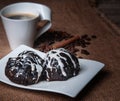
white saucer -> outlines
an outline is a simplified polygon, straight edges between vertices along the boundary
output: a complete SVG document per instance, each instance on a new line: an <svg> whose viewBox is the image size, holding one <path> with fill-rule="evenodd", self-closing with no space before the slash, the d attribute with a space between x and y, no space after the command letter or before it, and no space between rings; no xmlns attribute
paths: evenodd
<svg viewBox="0 0 120 101"><path fill-rule="evenodd" d="M90 60L86 59L79 59L80 64L81 68L81 70L79 74L79 75L76 76L69 79L65 81L53 81L49 82L45 81L42 81L37 84L35 84L27 86L16 84L12 82L6 77L5 72L5 67L9 57L16 57L17 55L25 50L29 50L34 51L39 55L42 57L46 56L45 55L45 53L39 51L24 45L22 45L20 46L11 52L0 60L0 81L7 84L12 86L21 88L26 89L34 90L45 91L58 93L62 94L72 97L78 96L77 95L90 81L104 66L104 64L97 61Z"/></svg>

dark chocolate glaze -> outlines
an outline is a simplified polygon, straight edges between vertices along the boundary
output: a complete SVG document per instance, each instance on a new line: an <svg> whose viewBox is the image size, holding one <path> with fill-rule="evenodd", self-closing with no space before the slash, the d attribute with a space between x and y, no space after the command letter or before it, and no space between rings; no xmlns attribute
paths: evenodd
<svg viewBox="0 0 120 101"><path fill-rule="evenodd" d="M46 79L48 81L63 80L67 80L67 79L72 77L78 75L79 71L80 71L80 67L78 59L72 54L70 53L66 50L62 48L60 48L58 49L49 51L46 56L44 64L45 68L44 67L45 71Z"/></svg>
<svg viewBox="0 0 120 101"><path fill-rule="evenodd" d="M42 73L43 68L42 63L43 65L43 59L35 53L31 51L24 51L17 56L19 57L9 58L7 63L6 65L5 72L5 73L8 78L12 81L19 84L28 85L36 83L38 83L40 79L40 77Z"/></svg>

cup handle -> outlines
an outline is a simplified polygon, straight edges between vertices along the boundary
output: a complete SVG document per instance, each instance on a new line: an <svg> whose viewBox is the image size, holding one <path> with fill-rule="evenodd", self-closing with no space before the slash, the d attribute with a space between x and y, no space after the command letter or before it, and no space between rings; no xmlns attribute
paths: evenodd
<svg viewBox="0 0 120 101"><path fill-rule="evenodd" d="M49 8L46 6L45 5L39 6L39 4L36 4L36 6L38 10L39 13L40 11L40 21L47 21L40 29L38 32L37 36L36 34L36 39L40 36L50 28L52 24L51 21L51 12L50 8Z"/></svg>

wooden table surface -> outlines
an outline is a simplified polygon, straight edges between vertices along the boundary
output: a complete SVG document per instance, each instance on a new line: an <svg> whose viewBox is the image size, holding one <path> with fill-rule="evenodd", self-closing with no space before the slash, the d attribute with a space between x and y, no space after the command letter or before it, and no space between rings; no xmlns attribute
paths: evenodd
<svg viewBox="0 0 120 101"><path fill-rule="evenodd" d="M16 88L0 82L0 101L119 101L120 99L120 95L119 97L120 91L120 36L119 29L115 26L109 23L109 20L107 20L103 17L100 16L94 7L91 7L88 1L86 0L35 0L27 0L30 1L35 1L35 2L44 4L48 6L52 9L52 28L56 30L60 30L65 31L72 34L81 34L79 35L86 34L91 35L93 34L97 36L96 40L92 41L92 44L87 47L91 55L87 55L83 56L84 58L96 60L105 63L105 65L104 69L100 72L98 74L84 89L83 91L78 94L76 98L71 98L67 96L48 92L40 91L34 91ZM7 54L11 51L3 28L2 22L0 20L0 58L4 57ZM0 9L7 5L15 2L19 2L19 0L1 0L0 3Z"/></svg>

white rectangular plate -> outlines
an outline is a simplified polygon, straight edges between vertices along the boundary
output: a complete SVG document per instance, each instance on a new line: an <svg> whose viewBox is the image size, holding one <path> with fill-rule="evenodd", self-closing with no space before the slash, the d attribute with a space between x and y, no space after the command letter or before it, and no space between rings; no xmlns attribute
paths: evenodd
<svg viewBox="0 0 120 101"><path fill-rule="evenodd" d="M50 81L52 82L43 81L39 82L39 83L27 86L16 84L12 82L6 77L5 72L5 67L9 57L16 57L17 55L25 50L30 50L35 52L42 57L46 56L45 55L45 53L39 51L24 45L22 45L20 46L11 52L0 60L0 81L4 83L8 84L12 86L26 89L35 90L45 91L58 93L66 95L72 97L76 97L78 93L82 90L93 77L104 67L104 64L96 61L85 59L79 59L81 69L80 73L76 76L69 79L65 81Z"/></svg>

